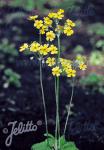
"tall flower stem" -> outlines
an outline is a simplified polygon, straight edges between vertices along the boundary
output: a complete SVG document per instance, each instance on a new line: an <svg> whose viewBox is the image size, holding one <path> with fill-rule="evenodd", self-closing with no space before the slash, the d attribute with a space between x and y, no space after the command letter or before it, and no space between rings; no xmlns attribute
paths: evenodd
<svg viewBox="0 0 104 150"><path fill-rule="evenodd" d="M68 107L68 113L66 119L64 130L64 137L65 135L67 126L69 117L70 115L71 110L71 106L73 98L74 90L74 77L73 79L72 88L70 101Z"/></svg>
<svg viewBox="0 0 104 150"><path fill-rule="evenodd" d="M48 137L48 126L47 117L46 106L44 92L42 78L43 78L42 75L43 77L42 72L42 60L39 60L40 64L40 80L41 90L43 103L44 110L44 114L45 120L46 129L47 139Z"/></svg>
<svg viewBox="0 0 104 150"><path fill-rule="evenodd" d="M39 60L39 64L40 68L39 66L40 70L40 81L41 91L43 103L44 111L45 125L47 138L48 139L48 120L47 122L48 118L47 120L47 114L46 105L44 93L43 83L43 79L42 68L42 59L40 56ZM39 42L41 45L41 33L39 36ZM49 141L47 140L47 147L49 145Z"/></svg>
<svg viewBox="0 0 104 150"><path fill-rule="evenodd" d="M55 81L56 79L55 83L56 87L56 127L55 134L56 138L58 141L57 145L60 150L60 123L59 110L59 85L60 81L59 77L56 77ZM58 52L57 61L57 65L58 65L60 57L60 36L58 33L57 37L58 41Z"/></svg>
<svg viewBox="0 0 104 150"><path fill-rule="evenodd" d="M55 127L55 150L57 150L58 149L58 143L57 142L58 141L58 133L57 133L57 110L56 110L56 127ZM55 77L55 96L57 95L57 78ZM56 104L56 107L57 107L57 104ZM55 97L55 98L57 98Z"/></svg>

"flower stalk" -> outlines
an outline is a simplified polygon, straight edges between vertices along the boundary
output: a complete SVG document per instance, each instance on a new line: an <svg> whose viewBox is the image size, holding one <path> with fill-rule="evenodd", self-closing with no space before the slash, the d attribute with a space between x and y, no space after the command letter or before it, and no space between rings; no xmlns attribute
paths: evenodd
<svg viewBox="0 0 104 150"><path fill-rule="evenodd" d="M65 136L66 131L69 118L71 110L71 106L73 98L74 92L74 79L73 77L72 88L70 101L68 107L68 113L66 119L64 130L64 134L63 132L64 138Z"/></svg>
<svg viewBox="0 0 104 150"><path fill-rule="evenodd" d="M57 141L57 146L60 150L60 120L59 107L59 96L60 92L59 88L60 84L60 80L59 76L57 77L55 77L56 92L56 128L55 132L57 133L55 133ZM60 53L60 36L61 35L57 34L58 46L59 52L58 50L57 61L57 65L59 65Z"/></svg>
<svg viewBox="0 0 104 150"><path fill-rule="evenodd" d="M43 103L44 110L45 124L46 128L47 140L48 138L48 124L47 117L46 106L44 93L43 84L42 78L43 80L42 69L42 60L41 59L39 60L40 64L40 81L41 91ZM47 145L49 145L48 139L47 141Z"/></svg>

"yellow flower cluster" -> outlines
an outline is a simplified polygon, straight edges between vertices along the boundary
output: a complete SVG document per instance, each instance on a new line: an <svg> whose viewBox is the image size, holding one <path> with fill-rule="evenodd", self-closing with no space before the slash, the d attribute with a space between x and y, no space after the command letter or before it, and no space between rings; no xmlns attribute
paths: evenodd
<svg viewBox="0 0 104 150"><path fill-rule="evenodd" d="M84 56L78 55L74 61L62 58L58 58L59 50L55 45L49 43L52 42L57 37L58 37L63 33L68 36L70 36L74 34L73 26L74 27L75 27L75 23L72 20L68 19L64 22L66 23L60 25L60 20L63 19L64 15L64 10L62 9L60 9L56 12L51 12L41 20L39 18L38 20L38 15L33 16L29 16L28 20L33 21L34 21L34 27L38 29L40 34L45 34L46 38L46 44L44 43L42 44L35 41L33 42L29 45L26 43L23 44L20 48L20 52L25 51L23 50L29 49L30 51L31 52L35 54L36 53L39 58L41 57L45 59L46 59L46 64L50 67L52 67L52 72L53 76L59 77L62 73L64 76L64 74L68 77L74 77L77 75L77 71L78 69L82 70L86 70L87 66L86 63L86 59ZM50 57L50 55L56 56L57 54L57 57ZM46 57L47 56L49 57Z"/></svg>
<svg viewBox="0 0 104 150"><path fill-rule="evenodd" d="M44 17L43 20L39 20L37 19L37 15L35 16L31 16L30 15L29 20L34 20L34 27L35 27L40 30L40 34L45 34L46 32L47 30L48 32L48 28L51 27L52 27L52 25L53 21L48 17Z"/></svg>
<svg viewBox="0 0 104 150"><path fill-rule="evenodd" d="M31 51L29 52L38 53L40 55L44 56L50 54L54 55L58 53L58 50L56 46L52 44L53 45L45 44L42 45L35 41L33 42L29 45L26 43L23 44L20 48L20 52L21 52L27 49L27 48Z"/></svg>
<svg viewBox="0 0 104 150"><path fill-rule="evenodd" d="M75 23L69 19L67 19L64 25L60 25L59 22L62 18L63 20L64 14L64 10L62 9L60 9L56 12L51 12L48 14L49 15L45 17L41 20L38 19L38 15L33 16L29 16L28 20L30 20L34 21L34 27L36 27L39 31L40 34L46 34L46 41L53 41L55 39L56 35L58 32L63 33L68 36L70 36L74 34L74 30L71 28L75 27ZM55 30L53 27L54 25L53 23L57 24L56 25ZM55 23L57 22L58 24ZM54 31L52 30L54 29Z"/></svg>
<svg viewBox="0 0 104 150"><path fill-rule="evenodd" d="M53 69L52 67L52 72L53 76L59 76L62 74L60 73L65 74L66 74L67 77L75 77L77 73L78 68L81 70L86 70L87 66L85 63L85 61L82 62L81 60L80 64L78 61L76 65L75 62L76 61L67 60L69 59L60 58L60 61L57 67L57 63L56 65L55 60L53 65L47 65L53 67ZM83 60L83 55L82 58ZM52 66L56 66L54 67Z"/></svg>
<svg viewBox="0 0 104 150"><path fill-rule="evenodd" d="M78 64L79 69L82 70L86 70L87 69L87 65L85 64L86 62L86 57L81 55L77 55L76 60L76 61Z"/></svg>
<svg viewBox="0 0 104 150"><path fill-rule="evenodd" d="M74 29L73 31L72 27L75 27L75 23L72 21L68 19L67 19L65 23L64 30L64 34L67 34L65 35L70 36L74 34Z"/></svg>

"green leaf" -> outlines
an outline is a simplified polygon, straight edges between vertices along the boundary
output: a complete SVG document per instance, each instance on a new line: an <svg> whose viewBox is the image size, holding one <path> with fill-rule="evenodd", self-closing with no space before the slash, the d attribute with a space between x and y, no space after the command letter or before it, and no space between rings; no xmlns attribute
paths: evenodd
<svg viewBox="0 0 104 150"><path fill-rule="evenodd" d="M63 145L62 150L78 150L74 142L67 142Z"/></svg>
<svg viewBox="0 0 104 150"><path fill-rule="evenodd" d="M55 137L54 139L53 135L49 134L49 138L42 142L40 143L34 144L31 149L34 150L51 150L55 149L54 144L55 146ZM78 150L74 142L69 142L65 140L64 136L60 137L60 150ZM47 141L48 139L49 145L47 145ZM46 133L45 136L47 136Z"/></svg>
<svg viewBox="0 0 104 150"><path fill-rule="evenodd" d="M34 150L51 150L51 147L49 146L47 146L47 140L44 141L40 143L34 144L31 149Z"/></svg>
<svg viewBox="0 0 104 150"><path fill-rule="evenodd" d="M8 68L4 70L4 73L7 78L7 82L12 85L16 85L14 86L19 87L21 86L21 81L20 83L21 76L17 73L12 70L13 69Z"/></svg>
<svg viewBox="0 0 104 150"><path fill-rule="evenodd" d="M74 142L70 142L65 140L64 136L63 135L60 139L60 142L61 150L78 150Z"/></svg>
<svg viewBox="0 0 104 150"><path fill-rule="evenodd" d="M66 142L65 138L63 137L65 136L61 136L60 139L60 145L63 146Z"/></svg>

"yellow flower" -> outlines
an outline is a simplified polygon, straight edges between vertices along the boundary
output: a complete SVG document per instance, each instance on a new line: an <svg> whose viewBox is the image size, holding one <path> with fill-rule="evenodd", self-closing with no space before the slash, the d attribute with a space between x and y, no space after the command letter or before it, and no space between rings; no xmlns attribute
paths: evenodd
<svg viewBox="0 0 104 150"><path fill-rule="evenodd" d="M25 43L22 45L21 46L19 50L21 52L27 49L28 48L28 44L26 43Z"/></svg>
<svg viewBox="0 0 104 150"><path fill-rule="evenodd" d="M50 18L55 19L59 19L59 20L63 18L64 16L64 10L63 9L59 9L58 12L54 13L56 12L49 13L48 16Z"/></svg>
<svg viewBox="0 0 104 150"><path fill-rule="evenodd" d="M53 41L55 38L55 33L52 31L50 31L46 33L46 40L49 41Z"/></svg>
<svg viewBox="0 0 104 150"><path fill-rule="evenodd" d="M48 53L48 44L43 44L45 45L41 45L40 48L40 54L43 55L47 55Z"/></svg>
<svg viewBox="0 0 104 150"><path fill-rule="evenodd" d="M51 26L52 24L52 20L48 17L44 17L44 24L48 26Z"/></svg>
<svg viewBox="0 0 104 150"><path fill-rule="evenodd" d="M57 13L57 19L59 19L59 20L63 18L64 16L63 12L64 14L64 10L63 9L59 9Z"/></svg>
<svg viewBox="0 0 104 150"><path fill-rule="evenodd" d="M67 69L69 70L66 70L67 77L75 77L76 75L76 70L72 69Z"/></svg>
<svg viewBox="0 0 104 150"><path fill-rule="evenodd" d="M29 16L28 20L32 21L31 20L33 21L38 18L38 15L34 15L36 16Z"/></svg>
<svg viewBox="0 0 104 150"><path fill-rule="evenodd" d="M65 65L69 65L70 64L71 66L71 60L63 59L65 58L60 58L60 62L62 66Z"/></svg>
<svg viewBox="0 0 104 150"><path fill-rule="evenodd" d="M59 8L58 13L64 13L64 9L60 9Z"/></svg>
<svg viewBox="0 0 104 150"><path fill-rule="evenodd" d="M58 66L57 66L53 68L52 71L53 76L55 76L59 77L62 71Z"/></svg>
<svg viewBox="0 0 104 150"><path fill-rule="evenodd" d="M86 70L87 66L86 64L82 63L79 65L79 68L82 70Z"/></svg>
<svg viewBox="0 0 104 150"><path fill-rule="evenodd" d="M40 34L45 34L45 31L49 30L47 29L49 28L45 25L43 25L40 30Z"/></svg>
<svg viewBox="0 0 104 150"><path fill-rule="evenodd" d="M86 57L81 55L77 55L76 58L76 59L79 63L84 62L86 62Z"/></svg>
<svg viewBox="0 0 104 150"><path fill-rule="evenodd" d="M63 70L64 71L68 71L66 70L71 69L72 65L71 67L71 61L66 59L60 58L60 62L62 66Z"/></svg>
<svg viewBox="0 0 104 150"><path fill-rule="evenodd" d="M66 36L72 36L70 35L74 34L74 32L70 27L66 26L65 28L64 26L64 34L68 35Z"/></svg>
<svg viewBox="0 0 104 150"><path fill-rule="evenodd" d="M57 54L58 52L58 51L57 47L52 44L51 46L50 44L49 51L51 54Z"/></svg>
<svg viewBox="0 0 104 150"><path fill-rule="evenodd" d="M75 27L75 23L73 21L69 19L66 20L66 25L68 26Z"/></svg>
<svg viewBox="0 0 104 150"><path fill-rule="evenodd" d="M47 66L51 66L50 67L55 65L55 58L48 57L46 61L46 63L49 65Z"/></svg>
<svg viewBox="0 0 104 150"><path fill-rule="evenodd" d="M33 52L38 52L40 48L40 44L36 42L33 42L30 46L30 51Z"/></svg>
<svg viewBox="0 0 104 150"><path fill-rule="evenodd" d="M49 19L50 18L54 18L56 13L51 12L51 13L48 14Z"/></svg>
<svg viewBox="0 0 104 150"><path fill-rule="evenodd" d="M43 25L43 21L41 20L36 20L34 24L34 26L38 29L40 29Z"/></svg>

